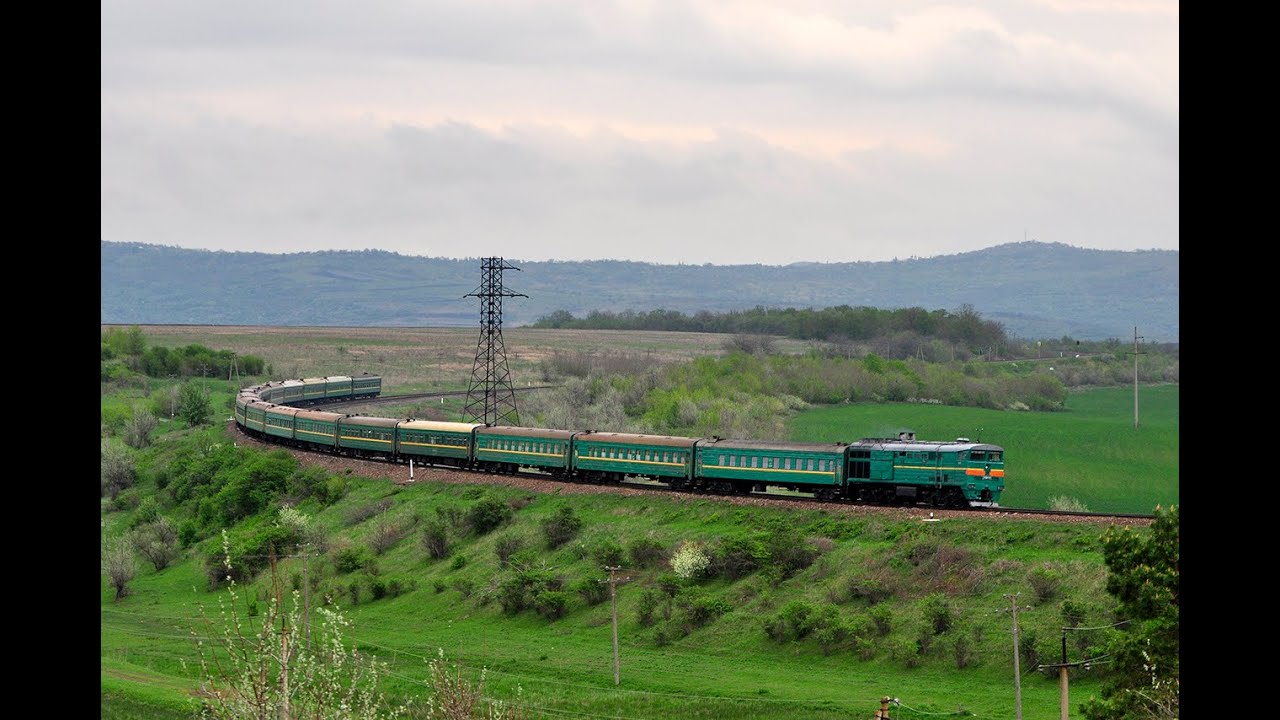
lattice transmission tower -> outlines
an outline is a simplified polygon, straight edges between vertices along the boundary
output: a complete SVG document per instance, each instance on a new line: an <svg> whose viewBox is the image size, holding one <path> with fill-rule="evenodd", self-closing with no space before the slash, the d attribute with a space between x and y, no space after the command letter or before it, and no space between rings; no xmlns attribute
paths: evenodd
<svg viewBox="0 0 1280 720"><path fill-rule="evenodd" d="M481 328L464 413L474 421L490 425L519 425L519 419L502 334L502 297L529 297L504 289L502 275L504 269L520 270L499 257L481 258L482 283L476 290L462 297L479 297L481 304Z"/></svg>

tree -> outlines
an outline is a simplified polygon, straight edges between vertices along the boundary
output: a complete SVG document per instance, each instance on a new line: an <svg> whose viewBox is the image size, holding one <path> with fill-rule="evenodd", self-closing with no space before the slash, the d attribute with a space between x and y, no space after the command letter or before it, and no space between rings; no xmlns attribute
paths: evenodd
<svg viewBox="0 0 1280 720"><path fill-rule="evenodd" d="M205 423L211 411L211 403L201 387L197 384L188 382L184 385L180 392L178 408L178 416L194 427Z"/></svg>
<svg viewBox="0 0 1280 720"><path fill-rule="evenodd" d="M100 468L101 491L103 495L109 494L114 501L121 491L133 485L136 473L133 457L128 449L118 441L104 438L101 443Z"/></svg>
<svg viewBox="0 0 1280 720"><path fill-rule="evenodd" d="M271 559L271 591L264 608L255 616L246 616L242 609L246 601L232 577L229 541L223 532L224 564L228 577L226 601L219 597L220 624L211 621L203 606L204 633L193 632L199 653L201 713L202 718L273 720L294 718L357 719L398 717L406 713L406 706L391 707L378 685L388 666L347 647L343 636L350 623L336 608L316 607L321 622L312 628L302 608L299 591L291 592L291 602L286 603L273 555Z"/></svg>
<svg viewBox="0 0 1280 720"><path fill-rule="evenodd" d="M136 563L132 548L129 543L121 539L114 539L105 544L102 555L102 570L116 591L114 600L118 601L128 594L127 584L136 576Z"/></svg>
<svg viewBox="0 0 1280 720"><path fill-rule="evenodd" d="M139 449L146 447L150 442L150 434L158 425L158 420L150 411L144 408L134 408L132 419L125 424L123 441L132 448Z"/></svg>
<svg viewBox="0 0 1280 720"><path fill-rule="evenodd" d="M1144 536L1128 528L1111 528L1103 534L1104 558L1110 572L1105 589L1119 600L1118 614L1127 622L1106 645L1115 666L1112 678L1103 688L1102 698L1092 698L1081 707L1087 719L1096 720L1177 718L1179 709L1179 517L1177 504L1164 511L1156 507L1155 519Z"/></svg>
<svg viewBox="0 0 1280 720"><path fill-rule="evenodd" d="M155 567L157 571L165 569L177 556L177 531L169 520L161 516L154 520L139 526L130 535L129 540L134 549Z"/></svg>

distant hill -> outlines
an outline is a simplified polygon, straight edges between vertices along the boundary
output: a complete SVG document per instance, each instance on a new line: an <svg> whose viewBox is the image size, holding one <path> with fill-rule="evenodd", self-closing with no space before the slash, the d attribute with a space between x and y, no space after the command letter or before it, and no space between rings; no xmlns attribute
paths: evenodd
<svg viewBox="0 0 1280 720"><path fill-rule="evenodd" d="M952 311L969 303L985 318L1000 322L1013 337L1098 339L1131 337L1135 326L1147 342L1178 342L1179 252L1087 250L1057 243L1019 242L956 255L878 262L793 264L785 266L747 265L662 265L624 261L524 262L517 258L506 259L521 270L503 273L507 289L530 296L503 301L504 323L517 327L561 308L581 317L592 310L676 310L686 313L767 307L869 306L879 308L919 307ZM115 324L239 324L295 326L468 326L479 324L479 300L463 297L480 285L479 259L424 258L374 250L277 254L213 251L102 241L101 322Z"/></svg>

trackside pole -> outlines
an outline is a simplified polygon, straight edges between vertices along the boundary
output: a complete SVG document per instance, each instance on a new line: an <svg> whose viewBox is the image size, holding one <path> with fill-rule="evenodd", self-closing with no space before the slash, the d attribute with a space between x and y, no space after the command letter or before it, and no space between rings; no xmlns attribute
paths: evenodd
<svg viewBox="0 0 1280 720"><path fill-rule="evenodd" d="M410 480L413 480L414 477L413 458L410 458Z"/></svg>

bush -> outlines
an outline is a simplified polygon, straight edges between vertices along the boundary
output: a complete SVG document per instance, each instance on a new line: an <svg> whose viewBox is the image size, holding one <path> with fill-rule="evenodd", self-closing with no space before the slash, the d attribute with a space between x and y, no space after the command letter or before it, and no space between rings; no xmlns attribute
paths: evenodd
<svg viewBox="0 0 1280 720"><path fill-rule="evenodd" d="M102 570L115 590L115 600L119 600L128 594L127 584L136 576L136 564L132 547L126 542L122 540L114 540L106 543L103 549L102 560Z"/></svg>
<svg viewBox="0 0 1280 720"><path fill-rule="evenodd" d="M563 616L567 606L567 597L564 592L551 590L544 590L534 595L534 608L538 613L549 620L554 620Z"/></svg>
<svg viewBox="0 0 1280 720"><path fill-rule="evenodd" d="M169 521L163 517L158 517L151 521L134 529L129 538L133 549L154 566L157 571L165 569L177 556L177 532Z"/></svg>
<svg viewBox="0 0 1280 720"><path fill-rule="evenodd" d="M335 570L342 575L370 567L373 563L373 559L368 549L363 546L354 545L343 548L337 551L333 559Z"/></svg>
<svg viewBox="0 0 1280 720"><path fill-rule="evenodd" d="M893 623L892 610L886 605L878 605L869 610L869 616L875 629L876 634L881 637L887 636L892 631Z"/></svg>
<svg viewBox="0 0 1280 720"><path fill-rule="evenodd" d="M344 514L344 524L347 526L352 526L360 523L372 517L383 514L393 506L393 500L386 498L381 500L365 504L349 510Z"/></svg>
<svg viewBox="0 0 1280 720"><path fill-rule="evenodd" d="M936 593L926 597L923 603L923 614L934 635L945 633L951 626L953 621L952 611L944 595Z"/></svg>
<svg viewBox="0 0 1280 720"><path fill-rule="evenodd" d="M424 550L432 560L439 560L448 556L450 548L447 529L444 521L438 517L425 522L421 543Z"/></svg>
<svg viewBox="0 0 1280 720"><path fill-rule="evenodd" d="M598 566L605 567L621 567L624 557L624 551L617 541L612 538L605 538L597 543L593 549L593 556Z"/></svg>
<svg viewBox="0 0 1280 720"><path fill-rule="evenodd" d="M158 425L158 421L152 413L144 408L135 408L131 420L126 423L123 430L123 441L128 445L136 449L143 448L150 444L150 434Z"/></svg>
<svg viewBox="0 0 1280 720"><path fill-rule="evenodd" d="M710 557L704 552L700 543L686 541L680 545L672 556L671 565L675 575L682 579L696 579L704 576L711 562Z"/></svg>
<svg viewBox="0 0 1280 720"><path fill-rule="evenodd" d="M953 648L956 668L963 669L973 663L974 655L969 642L964 634L958 634L955 639Z"/></svg>
<svg viewBox="0 0 1280 720"><path fill-rule="evenodd" d="M1059 593L1063 580L1061 573L1051 566L1046 564L1034 568L1028 572L1027 579L1039 604L1053 599Z"/></svg>
<svg viewBox="0 0 1280 720"><path fill-rule="evenodd" d="M580 580L574 584L573 588L584 600L589 606L594 606L604 601L609 595L607 584L603 578L597 578L589 577Z"/></svg>
<svg viewBox="0 0 1280 720"><path fill-rule="evenodd" d="M560 547L578 534L582 527L583 523L581 519L577 517L572 506L560 506L553 516L543 521L542 527L547 549L554 550Z"/></svg>
<svg viewBox="0 0 1280 720"><path fill-rule="evenodd" d="M486 497L477 502L467 513L467 522L473 532L477 535L484 535L510 520L513 515L513 510L508 504L496 498Z"/></svg>
<svg viewBox="0 0 1280 720"><path fill-rule="evenodd" d="M384 514L378 520L368 541L370 549L377 555L382 555L401 540L407 533L407 529Z"/></svg>
<svg viewBox="0 0 1280 720"><path fill-rule="evenodd" d="M628 548L628 556L633 567L642 568L652 568L658 566L666 560L666 551L662 544L652 538L644 537L633 541Z"/></svg>
<svg viewBox="0 0 1280 720"><path fill-rule="evenodd" d="M127 447L119 441L104 439L101 443L100 470L101 488L103 497L109 495L112 501L116 500L121 491L132 486L136 477L135 463L133 457Z"/></svg>
<svg viewBox="0 0 1280 720"><path fill-rule="evenodd" d="M524 546L524 538L518 535L511 534L498 538L495 543L495 554L499 561L499 566L504 569L509 566L513 555L520 551Z"/></svg>

